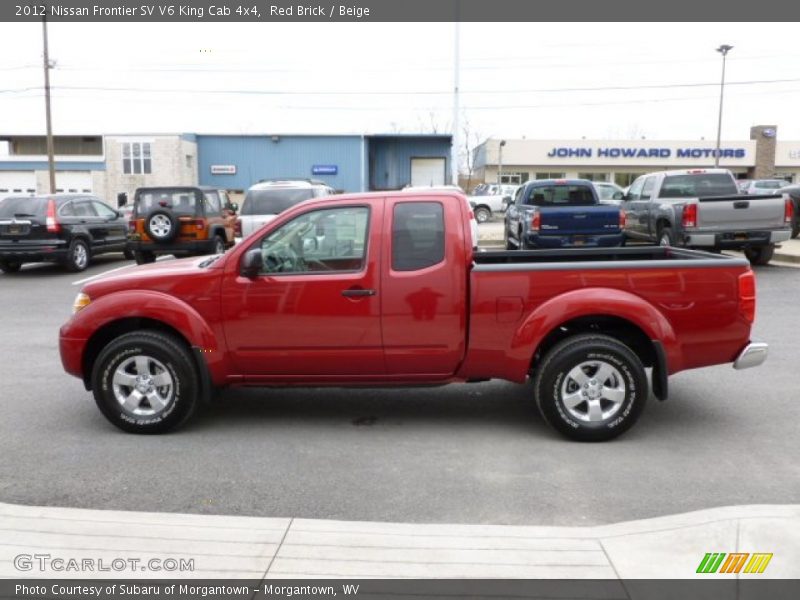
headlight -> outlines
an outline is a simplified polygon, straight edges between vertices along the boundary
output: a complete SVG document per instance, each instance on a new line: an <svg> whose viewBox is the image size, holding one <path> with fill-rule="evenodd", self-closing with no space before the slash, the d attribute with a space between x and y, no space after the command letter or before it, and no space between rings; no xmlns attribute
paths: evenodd
<svg viewBox="0 0 800 600"><path fill-rule="evenodd" d="M73 303L73 314L77 313L91 303L91 298L86 294L80 291L77 295Z"/></svg>

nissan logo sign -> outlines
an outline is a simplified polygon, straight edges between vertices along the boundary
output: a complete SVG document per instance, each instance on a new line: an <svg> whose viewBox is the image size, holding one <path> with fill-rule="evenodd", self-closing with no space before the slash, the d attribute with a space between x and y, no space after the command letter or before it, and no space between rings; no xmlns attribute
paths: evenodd
<svg viewBox="0 0 800 600"><path fill-rule="evenodd" d="M762 134L764 137L771 138L775 137L777 131L773 128L766 128L762 130Z"/></svg>

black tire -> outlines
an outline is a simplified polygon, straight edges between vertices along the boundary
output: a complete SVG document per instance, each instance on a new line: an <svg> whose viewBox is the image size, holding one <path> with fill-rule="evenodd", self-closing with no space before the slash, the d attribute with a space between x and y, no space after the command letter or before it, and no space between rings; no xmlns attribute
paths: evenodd
<svg viewBox="0 0 800 600"><path fill-rule="evenodd" d="M474 209L474 215L476 220L479 224L489 222L487 221L491 220L492 214L491 210L486 207L481 206Z"/></svg>
<svg viewBox="0 0 800 600"><path fill-rule="evenodd" d="M20 271L22 264L18 262L12 261L0 261L0 271L7 273L15 273Z"/></svg>
<svg viewBox="0 0 800 600"><path fill-rule="evenodd" d="M793 239L797 238L800 233L800 215L795 215L795 216L792 222L791 237Z"/></svg>
<svg viewBox="0 0 800 600"><path fill-rule="evenodd" d="M135 251L134 254L134 258L137 264L138 265L147 264L155 262L156 258L155 254L150 251Z"/></svg>
<svg viewBox="0 0 800 600"><path fill-rule="evenodd" d="M152 241L162 244L171 242L178 235L179 229L179 222L175 215L171 210L164 208L159 208L151 211L145 218L144 225L145 231Z"/></svg>
<svg viewBox="0 0 800 600"><path fill-rule="evenodd" d="M754 247L749 247L744 249L744 254L751 264L760 266L767 265L773 257L774 255L775 246L771 244L770 245Z"/></svg>
<svg viewBox="0 0 800 600"><path fill-rule="evenodd" d="M640 417L649 393L646 372L638 356L628 347L614 338L599 334L581 334L569 338L557 344L545 355L536 371L534 382L534 393L538 408L547 423L566 437L578 441L596 442L611 440L628 430ZM578 394L577 402L568 407L564 399ZM587 378L584 389L577 381L576 374ZM600 380L595 379L601 366L604 370ZM616 385L612 390L605 386L608 381ZM618 398L622 396L618 402L608 399L612 394Z"/></svg>
<svg viewBox="0 0 800 600"><path fill-rule="evenodd" d="M69 272L79 272L83 271L89 266L91 259L91 253L88 245L86 241L80 238L75 238L71 243L68 250L66 259L64 261L64 265Z"/></svg>
<svg viewBox="0 0 800 600"><path fill-rule="evenodd" d="M505 249L508 250L515 250L518 248L511 242L510 235L509 237L507 230L505 233Z"/></svg>
<svg viewBox="0 0 800 600"><path fill-rule="evenodd" d="M224 237L218 234L214 236L214 249L211 254L224 254L226 247Z"/></svg>
<svg viewBox="0 0 800 600"><path fill-rule="evenodd" d="M663 226L659 228L658 235L658 246L675 246L675 240L674 235L670 227Z"/></svg>
<svg viewBox="0 0 800 600"><path fill-rule="evenodd" d="M128 260L134 260L135 258L135 252L128 248L125 248L123 251L124 258Z"/></svg>
<svg viewBox="0 0 800 600"><path fill-rule="evenodd" d="M195 364L185 344L173 336L157 331L144 330L125 334L111 341L99 354L92 370L93 392L97 406L106 418L116 427L130 433L151 434L163 433L178 427L190 418L198 403L199 387ZM164 405L149 401L152 393ZM149 389L144 396L136 384ZM132 401L127 408L122 402L126 397ZM131 382L130 386L123 383L128 377ZM142 376L148 379L139 384ZM139 398L132 397L135 390ZM145 368L143 373L139 361Z"/></svg>

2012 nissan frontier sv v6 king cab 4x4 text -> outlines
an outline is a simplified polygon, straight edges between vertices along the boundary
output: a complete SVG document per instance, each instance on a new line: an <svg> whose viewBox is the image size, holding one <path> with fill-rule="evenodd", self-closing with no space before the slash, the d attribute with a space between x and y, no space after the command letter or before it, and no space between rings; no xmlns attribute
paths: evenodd
<svg viewBox="0 0 800 600"><path fill-rule="evenodd" d="M747 260L670 247L475 252L472 247L468 207L461 193L428 191L416 193L374 193L313 199L294 206L223 255L167 261L123 270L86 284L76 298L73 316L60 330L60 352L65 371L82 379L106 418L126 432L161 433L182 424L216 389L228 386L373 386L432 385L499 378L522 384L531 376L533 395L545 420L564 435L577 440L608 440L628 429L640 416L650 391L645 368L652 368L653 395L666 399L668 374L727 362L739 369L762 364L767 346L749 341L755 310L755 280Z"/></svg>

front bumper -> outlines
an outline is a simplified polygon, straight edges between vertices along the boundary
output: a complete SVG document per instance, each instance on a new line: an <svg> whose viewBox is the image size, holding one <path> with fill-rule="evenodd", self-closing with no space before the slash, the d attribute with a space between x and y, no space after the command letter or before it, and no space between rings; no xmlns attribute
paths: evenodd
<svg viewBox="0 0 800 600"><path fill-rule="evenodd" d="M759 366L765 361L768 355L768 344L760 342L751 342L740 352L733 364L734 368L739 370Z"/></svg>

